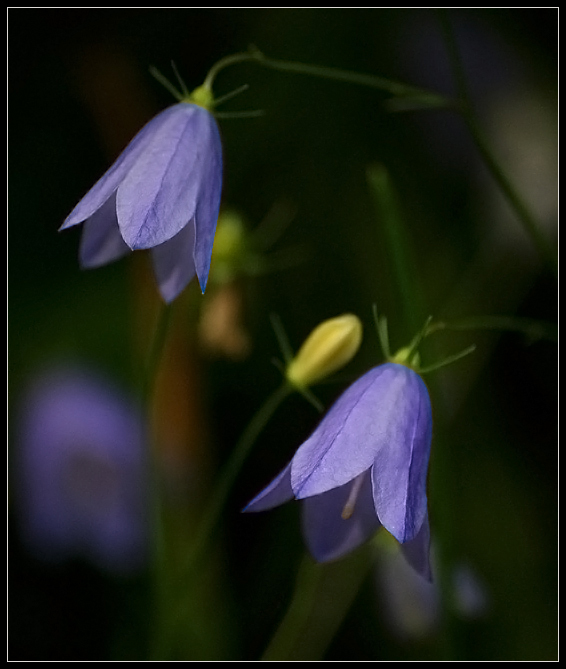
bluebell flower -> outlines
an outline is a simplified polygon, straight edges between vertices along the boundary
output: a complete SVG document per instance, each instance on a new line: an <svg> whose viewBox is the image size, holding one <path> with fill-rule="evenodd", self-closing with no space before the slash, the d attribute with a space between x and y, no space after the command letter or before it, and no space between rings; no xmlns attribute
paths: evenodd
<svg viewBox="0 0 566 669"><path fill-rule="evenodd" d="M430 579L429 552L430 536L427 507L426 482L432 431L431 405L427 388L419 375L404 364L388 362L370 370L350 386L330 409L314 432L299 448L290 462L274 481L249 503L244 511L259 511L269 509L294 498L302 500L302 529L309 551L316 560L322 562L340 558L367 540L382 526L399 541L407 560L419 573Z"/></svg>
<svg viewBox="0 0 566 669"><path fill-rule="evenodd" d="M202 291L206 287L222 189L222 148L220 135L215 119L206 107L185 100L164 110L143 127L105 174L80 201L62 225L61 230L84 222L79 256L81 265L87 269L104 265L134 250L151 249L155 274L162 297L167 302L174 300L196 274Z"/></svg>
<svg viewBox="0 0 566 669"><path fill-rule="evenodd" d="M59 367L38 377L24 397L18 423L18 437L15 456L15 488L20 529L23 541L38 558L55 562L80 555L104 569L119 573L125 573L141 567L147 559L148 536L146 446L141 416L137 409L112 386L92 373L72 368Z"/></svg>

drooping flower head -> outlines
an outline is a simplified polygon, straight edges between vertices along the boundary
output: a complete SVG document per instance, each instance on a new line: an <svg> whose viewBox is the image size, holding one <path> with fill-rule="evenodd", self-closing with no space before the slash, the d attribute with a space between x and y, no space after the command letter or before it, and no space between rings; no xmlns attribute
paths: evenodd
<svg viewBox="0 0 566 669"><path fill-rule="evenodd" d="M322 420L316 430L298 449L291 461L279 476L246 507L246 511L258 511L271 508L293 498L303 500L303 530L308 547L314 558L320 561L332 560L343 556L365 541L382 525L402 544L414 541L421 532L421 540L428 541L426 482L432 430L431 406L426 386L418 374L402 364L386 363L370 370L355 382L341 395Z"/></svg>
<svg viewBox="0 0 566 669"><path fill-rule="evenodd" d="M137 409L108 382L90 371L73 367L57 366L36 378L23 399L19 420L15 459L14 486L22 538L31 551L40 559L56 561L80 555L109 571L124 573L141 567L147 559L148 535L146 448L142 419Z"/></svg>
<svg viewBox="0 0 566 669"><path fill-rule="evenodd" d="M429 551L430 535L427 505L426 482L432 435L432 412L428 390L420 375L412 368L418 357L416 350L423 335L424 329L409 348L402 349L394 356L388 356L388 346L384 345L389 361L368 371L356 381L338 398L313 433L299 448L288 465L244 510L257 511L270 509L293 498L303 500L302 525L306 543L314 558L322 562L340 558L367 540L382 526L397 539L409 564L426 578L430 579Z"/></svg>
<svg viewBox="0 0 566 669"><path fill-rule="evenodd" d="M220 134L211 110L213 102L209 80L191 93L178 93L179 102L160 113L141 129L110 168L77 205L61 226L62 230L84 222L80 251L80 264L86 268L97 267L108 263L134 250L151 249L155 274L161 295L166 302L172 302L196 274L203 293L206 287L222 189L222 148Z"/></svg>

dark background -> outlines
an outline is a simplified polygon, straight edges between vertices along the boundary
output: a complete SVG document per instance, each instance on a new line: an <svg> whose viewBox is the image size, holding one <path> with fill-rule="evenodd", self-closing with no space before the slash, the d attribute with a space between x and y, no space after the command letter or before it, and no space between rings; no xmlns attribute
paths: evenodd
<svg viewBox="0 0 566 669"><path fill-rule="evenodd" d="M224 146L223 205L239 209L253 228L277 202L296 213L275 248L299 250L293 267L246 281L246 324L253 342L251 353L240 362L199 357L201 396L211 451L206 464L214 472L266 395L279 383L271 360L278 352L268 315L278 313L295 348L320 320L351 310L364 321L365 343L348 370L348 381L381 361L370 310L374 302L389 319L394 349L412 337L400 317L388 254L365 177L368 164L386 165L398 195L426 313L443 320L498 313L557 322L557 284L488 174L461 120L449 111L388 112L380 91L242 64L223 70L213 87L217 97L247 82L249 90L226 104L222 111L263 109L262 118L219 120ZM146 254L138 254L96 271L81 272L77 265L78 229L56 233L65 217L141 126L173 100L149 74L152 65L171 78L172 59L191 90L201 84L209 68L223 56L246 49L251 42L271 57L379 75L454 95L455 85L437 13L432 10L340 9L11 9L8 13L8 158L9 418L11 423L23 390L41 364L60 357L81 359L110 373L124 388L133 390L139 379L139 339L146 342L157 299L151 280L144 287L147 305L134 295L139 277L148 275ZM437 335L435 352L446 355L476 342L477 353L434 377L435 436L448 454L454 553L471 564L488 592L489 607L482 619L458 623L458 659L543 660L556 659L557 353L554 341L531 341L521 334L483 331ZM554 244L557 234L557 10L457 10L450 13L478 116L499 160ZM225 628L214 630L226 640L225 657L254 660L265 646L289 599L302 549L295 504L258 516L242 517L237 511L271 479L317 423L316 413L302 399L292 397L270 423L238 481L225 519L223 549ZM9 498L9 659L106 659L117 656L115 640L122 629L131 635L122 656L140 659L147 601L145 575L121 581L80 562L47 566L30 557L19 542L16 506ZM438 635L402 643L389 634L373 579L367 578L324 659L433 659L440 656ZM434 492L434 444L431 465L431 521L445 512ZM345 383L323 386L318 394L327 405ZM17 438L9 428L9 449L17 448Z"/></svg>

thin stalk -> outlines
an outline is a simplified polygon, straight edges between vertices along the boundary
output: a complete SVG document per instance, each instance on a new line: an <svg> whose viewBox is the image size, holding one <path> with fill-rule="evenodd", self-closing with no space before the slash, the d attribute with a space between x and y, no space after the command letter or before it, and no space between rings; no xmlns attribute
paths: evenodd
<svg viewBox="0 0 566 669"><path fill-rule="evenodd" d="M558 262L556 253L551 243L528 206L516 190L508 177L495 158L486 138L472 114L466 113L464 118L476 146L490 172L528 235L542 258L554 276L558 276Z"/></svg>
<svg viewBox="0 0 566 669"><path fill-rule="evenodd" d="M390 263L391 273L396 292L395 297L400 307L406 332L415 332L422 322L424 310L422 306L421 292L411 248L410 240L395 191L388 172L385 167L378 163L369 167L367 171L367 177L386 251L386 255Z"/></svg>
<svg viewBox="0 0 566 669"><path fill-rule="evenodd" d="M153 572L154 618L153 640L154 646L159 636L163 618L167 609L167 550L162 519L163 515L162 487L160 473L160 465L154 448L151 448L149 477L150 481L152 537L153 541L153 555L152 568ZM172 305L163 303L160 310L151 343L142 381L142 403L148 424L150 426L151 408L151 402L158 370L171 320Z"/></svg>
<svg viewBox="0 0 566 669"><path fill-rule="evenodd" d="M301 631L307 626L309 617L312 611L313 605L322 574L322 567L315 563L310 556L305 555L298 569L294 593L286 613L264 653L260 660L269 661L288 659L296 644Z"/></svg>
<svg viewBox="0 0 566 669"><path fill-rule="evenodd" d="M182 594L173 600L168 597L170 591L166 588L160 591L162 608L158 612L158 626L152 651L152 659L159 660L167 658L173 647L181 626L186 617L187 600L185 594L190 592L191 581L198 573L196 568L204 557L211 542L220 517L233 484L246 458L259 435L282 402L294 389L288 384L284 383L271 394L253 417L235 446L215 486L187 557L180 566L175 576L175 581L172 585L175 592Z"/></svg>
<svg viewBox="0 0 566 669"><path fill-rule="evenodd" d="M251 48L249 53L252 58L263 66L280 71L299 74L359 85L384 91L395 96L417 98L433 107L443 107L452 106L452 102L443 96L420 88L378 76L355 72L338 68L317 65L313 65L290 61L269 58L256 48Z"/></svg>
<svg viewBox="0 0 566 669"><path fill-rule="evenodd" d="M349 556L335 562L322 564L316 563L306 554L298 570L293 594L286 612L261 658L262 661L318 661L323 659L327 649L346 616L372 564L371 554L367 547L361 547Z"/></svg>
<svg viewBox="0 0 566 669"><path fill-rule="evenodd" d="M253 60L256 58L250 52L242 52L227 56L215 63L208 73L203 84L204 87L211 91L214 80L220 71L226 67L238 63Z"/></svg>
<svg viewBox="0 0 566 669"><path fill-rule="evenodd" d="M294 388L285 382L269 396L251 420L238 441L220 475L199 525L192 549L187 562L187 569L191 570L197 561L203 554L211 539L228 496L234 482L258 437L284 399L293 392Z"/></svg>
<svg viewBox="0 0 566 669"><path fill-rule="evenodd" d="M161 359L170 323L172 310L172 305L163 303L160 310L154 331L147 361L144 370L141 386L141 399L143 407L146 411L149 407L157 373Z"/></svg>
<svg viewBox="0 0 566 669"><path fill-rule="evenodd" d="M557 343L558 339L558 329L556 324L540 320L520 317L500 315L486 315L465 318L446 322L440 321L430 324L427 335L439 330L457 330L461 331L478 330L504 331L521 333L531 341L545 340Z"/></svg>
<svg viewBox="0 0 566 669"><path fill-rule="evenodd" d="M475 144L485 164L511 207L542 258L554 275L558 276L558 264L557 255L551 243L542 230L539 223L526 203L516 190L505 172L496 159L485 135L478 124L471 97L469 93L465 72L450 20L446 10L439 10L439 17L452 67L458 95L463 104L459 107Z"/></svg>

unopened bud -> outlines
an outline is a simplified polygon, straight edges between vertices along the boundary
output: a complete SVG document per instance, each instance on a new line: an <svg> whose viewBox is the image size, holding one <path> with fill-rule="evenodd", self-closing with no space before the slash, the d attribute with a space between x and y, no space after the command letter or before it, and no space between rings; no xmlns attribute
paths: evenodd
<svg viewBox="0 0 566 669"><path fill-rule="evenodd" d="M357 316L349 314L344 315L324 321L312 331L292 361L287 365L286 378L291 384L297 387L308 387L342 367L351 360L359 348L362 337L362 324Z"/></svg>

